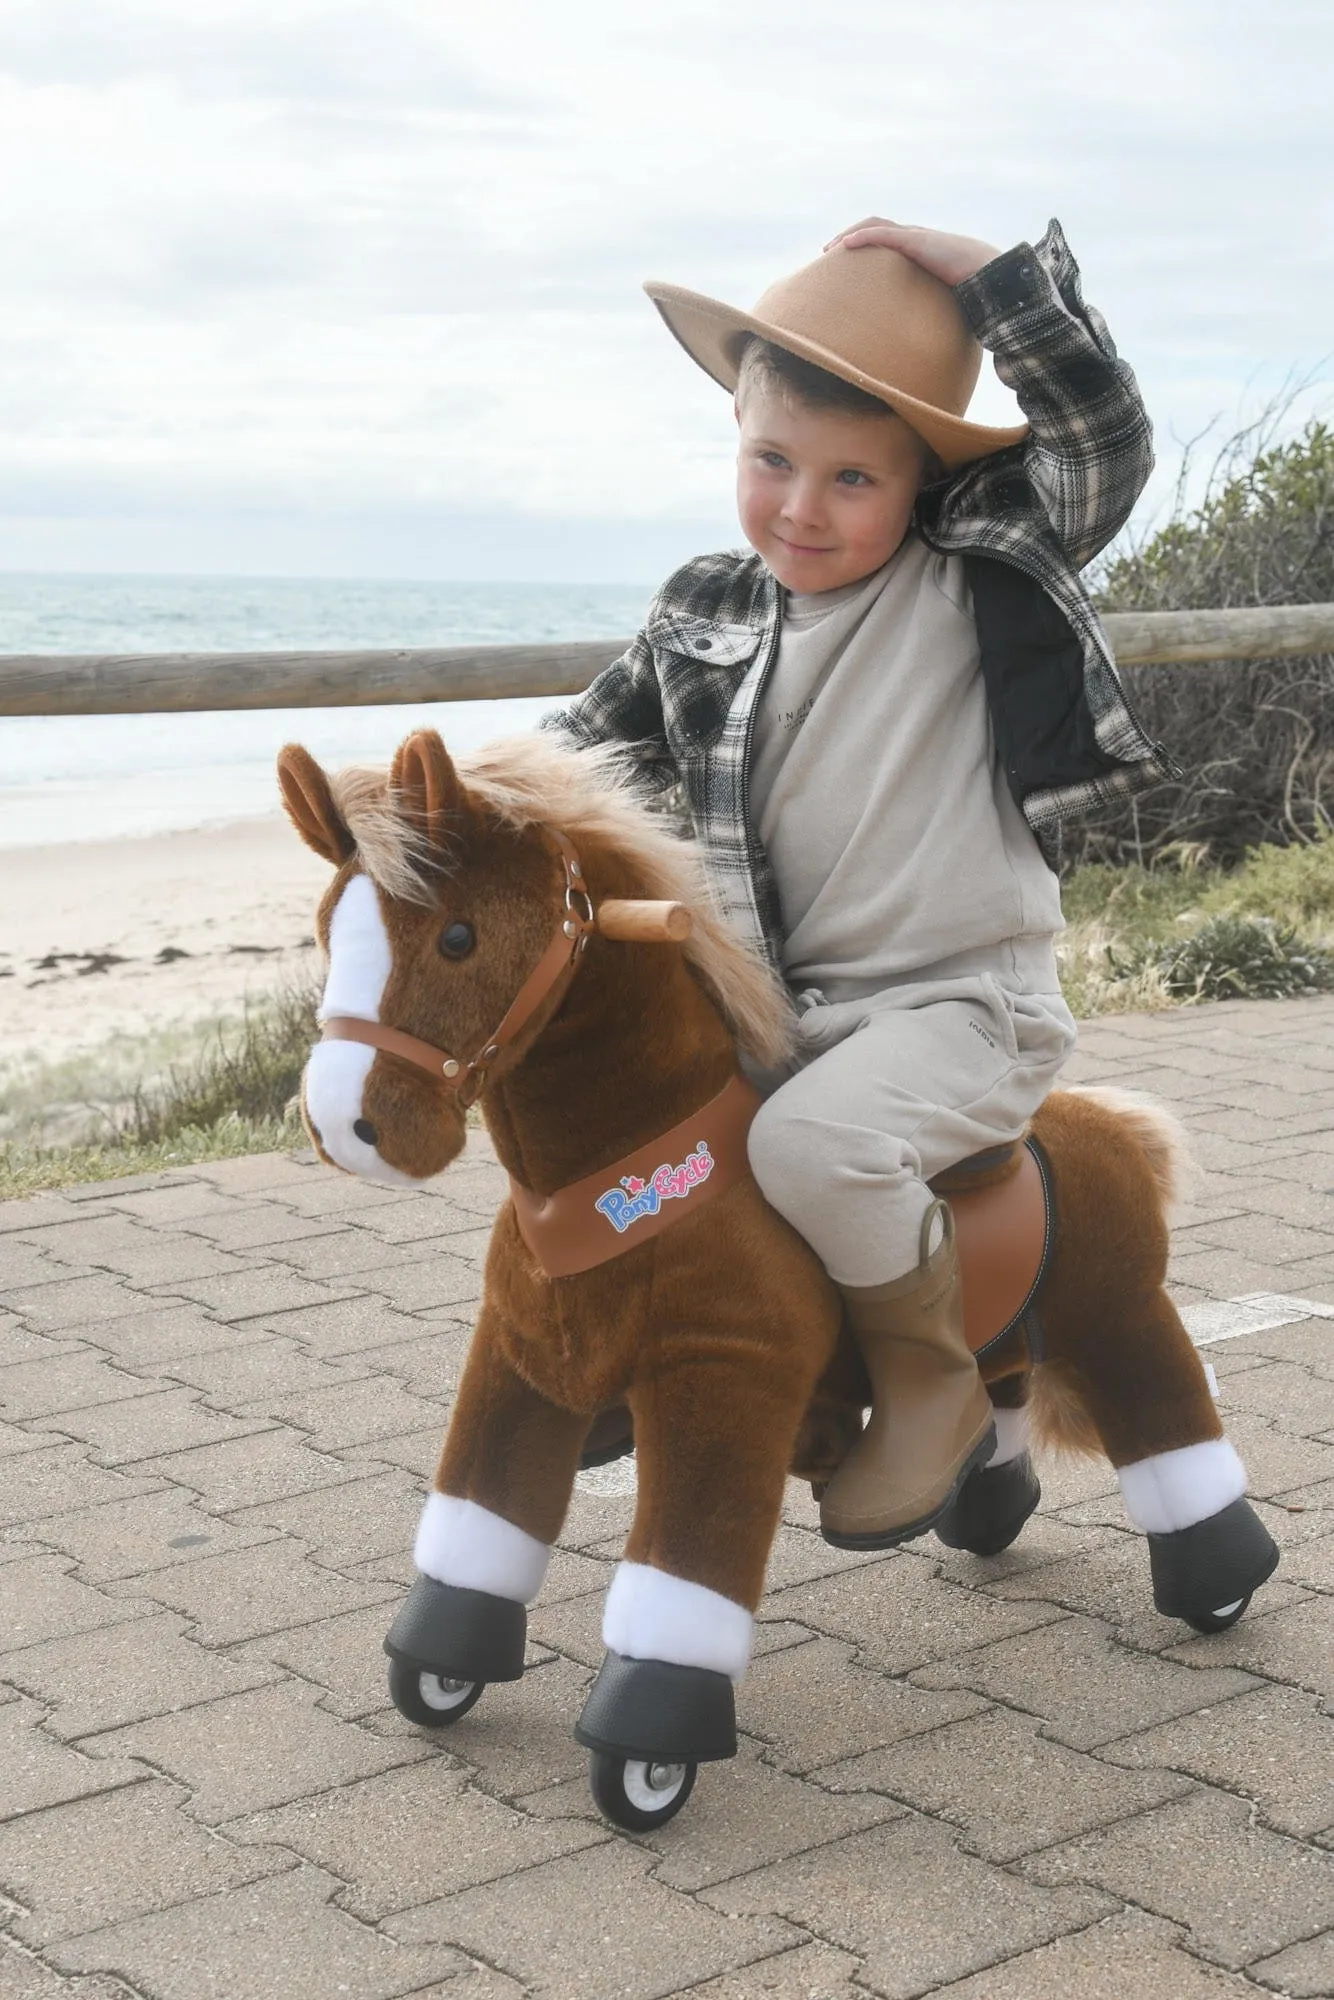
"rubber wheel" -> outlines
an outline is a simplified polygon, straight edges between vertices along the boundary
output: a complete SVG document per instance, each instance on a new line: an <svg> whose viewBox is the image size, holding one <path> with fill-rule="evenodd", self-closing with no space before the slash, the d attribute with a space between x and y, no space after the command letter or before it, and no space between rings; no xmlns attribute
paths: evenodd
<svg viewBox="0 0 1334 2000"><path fill-rule="evenodd" d="M1230 1628L1242 1617L1249 1605L1252 1593L1248 1592L1238 1600L1215 1611L1186 1615L1184 1621L1197 1632L1204 1635L1218 1634Z"/></svg>
<svg viewBox="0 0 1334 2000"><path fill-rule="evenodd" d="M457 1680L392 1659L389 1666L389 1693L395 1707L408 1721L433 1729L454 1724L475 1705L487 1686L486 1682Z"/></svg>
<svg viewBox="0 0 1334 2000"><path fill-rule="evenodd" d="M651 1759L631 1760L609 1752L590 1753L590 1786L594 1800L600 1811L612 1824L629 1831L648 1831L667 1823L684 1806L693 1788L698 1767L694 1762L672 1763Z"/></svg>

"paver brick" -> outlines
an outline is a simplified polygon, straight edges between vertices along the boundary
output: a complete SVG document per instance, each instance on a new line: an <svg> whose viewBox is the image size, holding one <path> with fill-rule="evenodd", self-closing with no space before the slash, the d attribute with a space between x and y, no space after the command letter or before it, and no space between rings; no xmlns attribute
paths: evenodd
<svg viewBox="0 0 1334 2000"><path fill-rule="evenodd" d="M55 1806L0 1826L0 1881L25 1910L14 1926L18 1937L38 1946L291 1868L292 1856L273 1850L239 1847L209 1834L180 1809L183 1795L164 1781L151 1780Z"/></svg>
<svg viewBox="0 0 1334 2000"><path fill-rule="evenodd" d="M1190 1948L1234 1970L1326 1928L1334 1908L1334 1857L1254 1825L1248 1803L1213 1790L1196 1793L1027 1860L1021 1867L1031 1879L1049 1883L1090 1881L1186 1928Z"/></svg>
<svg viewBox="0 0 1334 2000"><path fill-rule="evenodd" d="M1004 1708L992 1710L849 1759L817 1774L817 1783L839 1792L871 1790L911 1804L960 1828L969 1847L990 1860L1004 1863L1190 1791L1187 1777L1151 1769L1126 1782L1128 1773L1044 1738L1039 1721Z"/></svg>
<svg viewBox="0 0 1334 2000"><path fill-rule="evenodd" d="M69 1257L60 1258L28 1238L10 1234L0 1240L0 1284L8 1291L21 1287L36 1286L58 1281L98 1276L98 1270L89 1263Z"/></svg>
<svg viewBox="0 0 1334 2000"><path fill-rule="evenodd" d="M266 1500L234 1510L232 1518L237 1527L277 1530L302 1540L316 1561L336 1569L365 1566L379 1557L410 1553L423 1503L426 1482L395 1468L350 1477L343 1484ZM551 1595L549 1577L543 1595Z"/></svg>
<svg viewBox="0 0 1334 2000"><path fill-rule="evenodd" d="M477 1786L491 1796L514 1801L575 1779L586 1783L587 1753L576 1744L571 1733L585 1701L592 1674L559 1656L526 1671L521 1681L489 1687L477 1706L449 1733L448 1754L469 1766Z"/></svg>
<svg viewBox="0 0 1334 2000"><path fill-rule="evenodd" d="M323 1866L348 1883L339 1904L369 1921L520 1871L552 1857L605 1843L610 1836L602 1822L589 1826L573 1820L535 1819L475 1790L465 1770L434 1756L296 1803L229 1822L224 1830L230 1840L276 1844Z"/></svg>
<svg viewBox="0 0 1334 2000"><path fill-rule="evenodd" d="M203 1276L242 1267L239 1260L200 1237L161 1227L148 1227L121 1212L54 1224L39 1231L29 1231L22 1240L54 1256L94 1265L138 1283L162 1282L173 1277ZM0 1253L0 1272L4 1267L4 1256Z"/></svg>
<svg viewBox="0 0 1334 2000"><path fill-rule="evenodd" d="M1036 1886L964 1853L944 1828L912 1814L833 1842L701 1893L705 1904L740 1915L778 1915L863 1958L865 1983L889 2000L904 2000L1085 1925L1114 1908L1109 1898L1083 1887L1030 1894Z"/></svg>
<svg viewBox="0 0 1334 2000"><path fill-rule="evenodd" d="M1226 1667L1189 1669L1119 1646L1106 1626L1090 1618L1070 1617L1034 1632L1021 1634L969 1652L914 1677L924 1686L965 1686L1043 1718L1049 1735L1075 1749L1092 1749L1137 1728L1209 1705L1255 1685L1250 1678Z"/></svg>
<svg viewBox="0 0 1334 2000"><path fill-rule="evenodd" d="M932 1730L985 1707L984 1699L968 1692L931 1692L855 1663L854 1649L845 1642L820 1637L756 1659L738 1695L740 1726L768 1743L767 1758L779 1768L800 1775L869 1749Z"/></svg>
<svg viewBox="0 0 1334 2000"><path fill-rule="evenodd" d="M288 1267L313 1280L356 1279L360 1288L383 1293L381 1287L374 1285L360 1286L361 1273L385 1269L388 1254L384 1240L350 1220L337 1225L326 1219L293 1217L289 1218L294 1224L303 1221L307 1230L320 1233L282 1241L271 1246L271 1255Z"/></svg>
<svg viewBox="0 0 1334 2000"><path fill-rule="evenodd" d="M387 1662L381 1645L402 1593L397 1593L390 1600L259 1637L237 1648L230 1657L285 1669L321 1690L321 1704L327 1711L350 1721L382 1714L388 1709Z"/></svg>
<svg viewBox="0 0 1334 2000"><path fill-rule="evenodd" d="M209 1409L194 1391L171 1389L136 1395L132 1398L61 1413L61 1428L91 1445L101 1464L113 1467L160 1460L163 1454L243 1437L266 1427L263 1418L244 1419Z"/></svg>
<svg viewBox="0 0 1334 2000"><path fill-rule="evenodd" d="M376 1603L388 1603L397 1593L384 1582L357 1582L313 1562L300 1543L288 1537L220 1554L209 1554L137 1577L136 1590L184 1613L194 1622L198 1639L206 1646L223 1646Z"/></svg>
<svg viewBox="0 0 1334 2000"><path fill-rule="evenodd" d="M287 1186L308 1187L315 1179L325 1177L326 1170L309 1149L303 1149L300 1156L285 1152L252 1155L231 1159L201 1163L195 1170L199 1178L230 1194L236 1195L275 1192Z"/></svg>
<svg viewBox="0 0 1334 2000"><path fill-rule="evenodd" d="M407 1194L395 1204L378 1206L360 1221L360 1225L382 1244L412 1244L418 1246L438 1241L454 1254L455 1246L451 1239L461 1232L478 1228L478 1211L454 1199L455 1174L451 1172L446 1179L444 1191L439 1194ZM488 1225L505 1192L502 1187L491 1206L482 1210ZM414 1254L421 1257L423 1251L418 1247ZM381 1262L387 1262L382 1249Z"/></svg>
<svg viewBox="0 0 1334 2000"><path fill-rule="evenodd" d="M280 1681L110 1732L88 1742L99 1755L138 1756L177 1779L191 1791L191 1813L209 1825L277 1805L431 1754L420 1738L383 1738L321 1710L313 1689Z"/></svg>
<svg viewBox="0 0 1334 2000"><path fill-rule="evenodd" d="M363 1288L316 1283L297 1275L279 1263L268 1262L215 1278L185 1279L172 1283L172 1294L194 1301L227 1321L241 1321L298 1309L334 1303Z"/></svg>
<svg viewBox="0 0 1334 2000"><path fill-rule="evenodd" d="M209 1511L218 1513L334 1486L357 1478L357 1468L313 1449L304 1438L285 1428L254 1425L250 1433L218 1443L171 1451L160 1457L140 1461L141 1471L180 1484L198 1493Z"/></svg>
<svg viewBox="0 0 1334 2000"><path fill-rule="evenodd" d="M0 1310L0 1365L6 1366L90 1351L82 1340L65 1335L42 1334L24 1324L17 1316Z"/></svg>
<svg viewBox="0 0 1334 2000"><path fill-rule="evenodd" d="M335 1221L305 1217L282 1208L275 1201L256 1201L222 1213L193 1216L181 1224L181 1229L230 1251L270 1250L277 1261L290 1262L289 1246L321 1240L340 1241L346 1232Z"/></svg>
<svg viewBox="0 0 1334 2000"><path fill-rule="evenodd" d="M315 1447L333 1452L383 1437L397 1435L413 1428L443 1423L444 1407L408 1393L391 1377L362 1378L273 1400L270 1406L275 1419L309 1433Z"/></svg>
<svg viewBox="0 0 1334 2000"><path fill-rule="evenodd" d="M119 1624L50 1639L5 1657L2 1671L18 1686L49 1706L46 1726L53 1736L73 1740L187 1708L271 1682L275 1670L263 1660L241 1660L204 1648L184 1636L184 1618L154 1609Z"/></svg>
<svg viewBox="0 0 1334 2000"><path fill-rule="evenodd" d="M286 1308L254 1323L265 1331L290 1336L316 1354L329 1358L422 1337L421 1323L372 1294L359 1294L342 1297L334 1304Z"/></svg>
<svg viewBox="0 0 1334 2000"><path fill-rule="evenodd" d="M263 1329L248 1324L235 1329L205 1313L200 1307L182 1302L164 1306L155 1298L139 1294L139 1310L109 1321L92 1321L78 1327L80 1340L109 1355L124 1368L146 1371L179 1355L194 1354L223 1347L236 1347L251 1339L263 1337Z"/></svg>
<svg viewBox="0 0 1334 2000"><path fill-rule="evenodd" d="M895 1673L905 1672L1011 1633L1030 1630L1061 1617L1053 1607L1035 1602L1009 1604L934 1578L929 1561L902 1553L867 1573L852 1570L772 1595L765 1603L770 1616L787 1617L825 1634L851 1640L861 1661Z"/></svg>
<svg viewBox="0 0 1334 2000"><path fill-rule="evenodd" d="M853 1983L862 1966L856 1957L820 1943L794 1946L771 1958L752 1963L737 1973L728 1973L688 1988L689 2000L864 2000L869 1990L863 1983ZM687 1988L677 1989L681 2000L686 2000Z"/></svg>
<svg viewBox="0 0 1334 2000"><path fill-rule="evenodd" d="M285 1873L133 1919L51 1946L48 1956L68 1970L87 1971L115 1968L160 2000L326 2000L340 1991L364 2000L389 2000L452 1970L466 1970L467 1961L450 1947L401 1945L343 1913L336 1905L337 1879L316 1869L301 1865Z"/></svg>
<svg viewBox="0 0 1334 2000"><path fill-rule="evenodd" d="M210 1178L192 1175L189 1180L163 1181L154 1176L142 1176L134 1187L125 1184L114 1192L116 1210L166 1228L198 1215L232 1212L242 1206L231 1195L219 1189Z"/></svg>
<svg viewBox="0 0 1334 2000"><path fill-rule="evenodd" d="M116 1368L100 1356L84 1350L57 1357L48 1357L0 1369L0 1413L17 1422L97 1405L118 1402L148 1393L156 1385Z"/></svg>
<svg viewBox="0 0 1334 2000"><path fill-rule="evenodd" d="M1167 1766L1255 1800L1266 1822L1279 1831L1299 1837L1315 1834L1334 1823L1334 1723L1312 1695L1291 1688L1269 1685L1132 1736L1103 1748L1102 1758L1140 1769Z"/></svg>
<svg viewBox="0 0 1334 2000"><path fill-rule="evenodd" d="M356 1288L384 1298L400 1309L411 1312L425 1312L468 1305L480 1300L482 1287L479 1272L474 1264L437 1252L428 1258L414 1263L398 1262L360 1271L356 1275Z"/></svg>
<svg viewBox="0 0 1334 2000"><path fill-rule="evenodd" d="M734 1922L656 1881L652 1857L622 1842L609 1843L545 1863L502 1881L471 1889L386 1920L383 1929L410 1942L448 1940L480 1955L521 1982L534 1994L569 2000L578 1995L633 1994L640 2000L671 1994L691 1983L769 1955L795 1937L789 1926L766 1916Z"/></svg>
<svg viewBox="0 0 1334 2000"><path fill-rule="evenodd" d="M472 1338L472 1325L456 1321L435 1321L425 1328L418 1326L418 1338L349 1355L344 1358L395 1378L416 1394L424 1397L440 1410L455 1394Z"/></svg>
<svg viewBox="0 0 1334 2000"><path fill-rule="evenodd" d="M1306 1598L1258 1617L1250 1613L1221 1635L1190 1640L1173 1649L1172 1657L1194 1667L1208 1659L1263 1675L1268 1679L1305 1688L1329 1701L1334 1701L1334 1647L1331 1643L1331 1613L1327 1598Z"/></svg>
<svg viewBox="0 0 1334 2000"><path fill-rule="evenodd" d="M42 1552L6 1564L4 1613L0 1626L0 1662L9 1653L39 1643L51 1636L87 1631L141 1615L144 1607L127 1599L113 1598L74 1579L68 1559Z"/></svg>
<svg viewBox="0 0 1334 2000"><path fill-rule="evenodd" d="M142 1310L145 1296L122 1281L99 1272L97 1276L12 1289L7 1295L7 1304L38 1330L75 1329L83 1339L89 1322L112 1319Z"/></svg>
<svg viewBox="0 0 1334 2000"><path fill-rule="evenodd" d="M1291 1946L1272 1957L1253 1964L1249 1969L1252 1979L1260 1981L1292 2000L1325 2000L1334 1990L1334 1927L1304 1942Z"/></svg>
<svg viewBox="0 0 1334 2000"><path fill-rule="evenodd" d="M273 1415L275 1405L295 1395L363 1379L369 1370L351 1363L332 1364L309 1355L297 1342L277 1335L266 1336L161 1363L160 1374L199 1391L210 1404L245 1415Z"/></svg>
<svg viewBox="0 0 1334 2000"><path fill-rule="evenodd" d="M95 1465L89 1457L87 1447L62 1438L54 1442L41 1433L30 1433L31 1448L0 1457L0 1521L13 1525L82 1507L114 1505L149 1491L160 1482L139 1473L126 1473Z"/></svg>
<svg viewBox="0 0 1334 2000"><path fill-rule="evenodd" d="M148 1775L143 1765L126 1755L92 1758L49 1736L41 1726L42 1710L35 1704L22 1698L0 1704L0 1767L4 1772L4 1788L0 1798L0 1820L7 1821L80 1797L137 1782Z"/></svg>
<svg viewBox="0 0 1334 2000"><path fill-rule="evenodd" d="M232 1523L206 1513L181 1488L170 1486L124 1499L101 1498L77 1510L43 1517L32 1525L31 1534L42 1543L77 1559L82 1581L101 1584L197 1559L203 1553L215 1554L271 1539L275 1533L259 1523Z"/></svg>
<svg viewBox="0 0 1334 2000"><path fill-rule="evenodd" d="M1246 1979L1196 1959L1180 1946L1181 1931L1141 1911L1126 1910L1034 1950L1009 1959L959 1983L935 1989L934 2000L1255 2000L1255 1989Z"/></svg>

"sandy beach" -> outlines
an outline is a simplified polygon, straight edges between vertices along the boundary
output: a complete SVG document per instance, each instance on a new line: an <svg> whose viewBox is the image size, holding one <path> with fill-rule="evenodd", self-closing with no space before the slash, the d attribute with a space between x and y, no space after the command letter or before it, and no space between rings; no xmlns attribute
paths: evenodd
<svg viewBox="0 0 1334 2000"><path fill-rule="evenodd" d="M216 827L131 839L0 849L0 1064L6 1071L92 1052L118 1036L139 1037L242 1011L247 999L314 969L313 914L330 869L303 847L280 814Z"/></svg>

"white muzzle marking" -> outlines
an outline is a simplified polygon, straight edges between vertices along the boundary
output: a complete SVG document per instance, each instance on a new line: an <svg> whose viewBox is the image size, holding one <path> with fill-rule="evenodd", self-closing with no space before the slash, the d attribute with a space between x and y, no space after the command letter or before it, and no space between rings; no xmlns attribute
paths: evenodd
<svg viewBox="0 0 1334 2000"><path fill-rule="evenodd" d="M362 1115L365 1084L377 1052L359 1043L322 1041L312 1051L304 1077L305 1108L327 1154L342 1168L387 1186L413 1188L422 1182L383 1159L376 1148L357 1135L353 1128ZM392 966L392 953L375 886L365 874L352 875L334 908L330 923L328 976L318 1014L320 1020L343 1014L379 1022L380 1005Z"/></svg>

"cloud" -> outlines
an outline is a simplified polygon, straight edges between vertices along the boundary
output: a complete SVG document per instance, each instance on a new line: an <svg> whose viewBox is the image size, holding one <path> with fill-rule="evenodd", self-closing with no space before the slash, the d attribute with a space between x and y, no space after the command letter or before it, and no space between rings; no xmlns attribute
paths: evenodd
<svg viewBox="0 0 1334 2000"><path fill-rule="evenodd" d="M1072 9L1056 0L939 0L931 10L857 0L821 12L788 0L654 0L442 6L435 0L191 0L9 0L0 69L0 233L9 301L0 339L0 474L13 512L49 522L111 515L195 519L202 562L223 520L290 521L292 558L312 540L300 522L355 519L384 561L409 517L510 519L519 556L533 521L583 522L589 575L624 523L704 521L723 511L731 476L727 402L668 340L639 287L652 274L748 304L774 275L813 256L832 227L875 209L1012 243L1059 214L1168 444L1299 369L1323 370L1334 324L1330 149L1324 94L1334 33L1323 5L1126 1L1115 9ZM1006 397L990 382L975 413L1000 418ZM71 567L86 530L70 526Z"/></svg>

